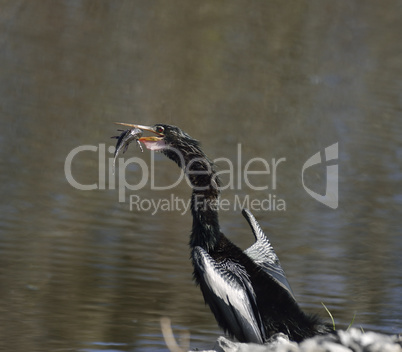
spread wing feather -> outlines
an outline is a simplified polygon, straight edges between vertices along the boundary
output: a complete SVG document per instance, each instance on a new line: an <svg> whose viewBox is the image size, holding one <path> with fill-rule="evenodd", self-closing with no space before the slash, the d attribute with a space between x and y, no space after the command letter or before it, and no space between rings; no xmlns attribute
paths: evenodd
<svg viewBox="0 0 402 352"><path fill-rule="evenodd" d="M254 234L256 241L253 245L243 252L247 255L270 276L282 287L286 290L293 299L296 300L282 268L279 260L272 246L255 218L248 209L243 209L242 213L248 222Z"/></svg>
<svg viewBox="0 0 402 352"><path fill-rule="evenodd" d="M230 260L225 260L218 263L201 247L195 247L193 255L195 268L199 275L200 286L203 292L205 301L209 305L220 325L226 330L232 331L239 340L258 343L263 343L265 339L265 334L260 315L257 307L255 294L249 278L245 270L241 265Z"/></svg>

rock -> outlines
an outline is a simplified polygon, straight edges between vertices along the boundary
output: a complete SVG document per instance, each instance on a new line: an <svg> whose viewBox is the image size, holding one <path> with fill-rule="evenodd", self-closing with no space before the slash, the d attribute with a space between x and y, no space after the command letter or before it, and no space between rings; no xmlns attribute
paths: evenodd
<svg viewBox="0 0 402 352"><path fill-rule="evenodd" d="M345 331L342 330L336 331L332 334L316 336L306 340L298 344L289 340L287 336L281 333L274 335L263 345L234 342L224 337L219 337L214 348L213 352L402 352L402 335L387 335L374 332L363 332L357 328L352 328Z"/></svg>

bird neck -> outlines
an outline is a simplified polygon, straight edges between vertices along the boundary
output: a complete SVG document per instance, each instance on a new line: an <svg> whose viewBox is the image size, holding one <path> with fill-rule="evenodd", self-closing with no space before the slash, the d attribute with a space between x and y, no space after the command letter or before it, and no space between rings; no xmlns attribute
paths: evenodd
<svg viewBox="0 0 402 352"><path fill-rule="evenodd" d="M190 238L190 247L193 248L197 246L201 247L209 252L214 250L222 235L221 235L218 217L218 208L220 180L217 175L212 162L206 156L199 147L192 147L190 150L182 152L180 148L181 154L179 158L175 151L173 154L165 153L168 157L177 163L184 171L190 182L193 189L191 199L191 208L193 219L192 231Z"/></svg>
<svg viewBox="0 0 402 352"><path fill-rule="evenodd" d="M192 231L190 238L190 247L193 248L199 246L209 252L214 250L219 241L221 235L218 217L218 210L219 192L216 190L211 190L199 191L193 189L191 200L191 208L193 219Z"/></svg>

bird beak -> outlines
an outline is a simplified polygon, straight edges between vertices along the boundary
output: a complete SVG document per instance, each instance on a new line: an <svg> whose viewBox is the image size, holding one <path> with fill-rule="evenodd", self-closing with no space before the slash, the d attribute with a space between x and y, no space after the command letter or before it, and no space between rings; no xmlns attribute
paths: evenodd
<svg viewBox="0 0 402 352"><path fill-rule="evenodd" d="M132 124L117 122L115 122L116 124L129 127L147 131L151 132L157 136L148 136L139 138L138 140L143 143L146 147L147 149L155 151L159 151L165 149L166 145L164 141L164 136L162 133L156 132L155 128L152 126L148 126Z"/></svg>
<svg viewBox="0 0 402 352"><path fill-rule="evenodd" d="M129 127L147 131L151 132L157 135L158 136L153 136L143 137L139 138L139 141L143 142L150 141L152 142L160 140L163 136L163 134L156 132L154 127L153 126L149 126L125 123L117 122L114 123L116 124Z"/></svg>

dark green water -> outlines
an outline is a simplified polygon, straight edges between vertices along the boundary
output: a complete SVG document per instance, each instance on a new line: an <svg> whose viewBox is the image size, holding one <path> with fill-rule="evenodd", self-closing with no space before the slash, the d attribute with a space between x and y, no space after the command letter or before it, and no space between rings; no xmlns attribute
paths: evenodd
<svg viewBox="0 0 402 352"><path fill-rule="evenodd" d="M240 204L248 204L270 238L300 304L307 311L326 316L321 301L330 309L339 328L346 328L355 316L354 325L365 329L398 334L402 329L402 117L402 8L396 2L240 1L12 1L0 3L0 199L0 349L7 351L166 351L160 328L160 317L170 317L175 333L190 332L192 348L210 348L221 333L193 282L187 242L191 224L190 214L171 200L187 201L191 192L185 180L171 189L154 189L174 183L181 173L170 161L149 152L131 146L124 157L143 160L126 168L125 181L132 186L144 180L145 184L136 190L124 189L119 203L120 174L109 175L111 136L117 133L113 121L152 124L158 122L176 124L201 141L210 159L225 158L217 161L220 171L235 170L222 176L227 188L221 194L229 206L221 210L220 219L224 233L243 249L252 244L252 235L240 213ZM301 176L304 163L316 153L338 142L338 158L329 164L338 165L339 205L334 210L312 198L304 189ZM305 187L324 195L326 186L325 163L305 170ZM97 187L86 191L74 188L66 179L65 164L70 152L83 145L93 149L75 154L69 171L78 184ZM272 169L274 161L285 158L277 167L274 181L272 172L243 176L248 162L255 157L261 158L247 166L253 171L264 171L264 159ZM166 207L155 212L151 202L165 201ZM130 206L130 197L142 206ZM148 166L149 177L144 176L144 165Z"/></svg>

